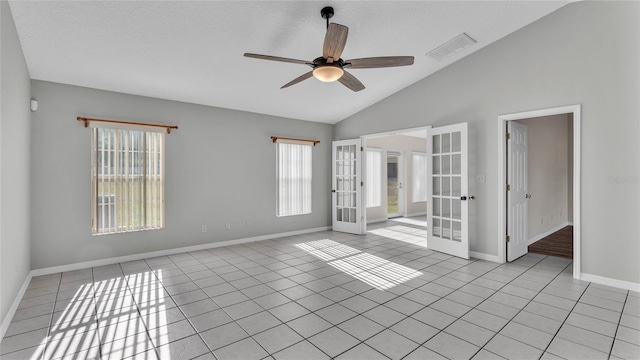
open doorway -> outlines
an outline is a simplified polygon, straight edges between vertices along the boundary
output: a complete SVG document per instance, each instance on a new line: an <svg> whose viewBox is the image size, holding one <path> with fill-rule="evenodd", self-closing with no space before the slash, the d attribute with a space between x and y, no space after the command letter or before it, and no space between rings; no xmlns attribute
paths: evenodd
<svg viewBox="0 0 640 360"><path fill-rule="evenodd" d="M529 251L574 259L574 277L579 278L580 260L580 195L579 167L580 151L580 105L571 106L499 116L499 127L502 140L499 147L500 161L503 167L498 179L500 185L499 200L504 206L500 208L499 225L506 233L501 236L500 257L509 262Z"/></svg>
<svg viewBox="0 0 640 360"><path fill-rule="evenodd" d="M365 186L366 194L365 199L366 217L367 223L378 223L393 219L412 218L426 221L427 204L426 199L426 175L427 127L363 136L365 150L366 168Z"/></svg>
<svg viewBox="0 0 640 360"><path fill-rule="evenodd" d="M366 195L358 203L363 212L363 232L369 232L367 224L375 222L371 227L370 232L381 231L390 236L395 231L398 238L403 238L403 232L418 232L427 239L429 249L466 259L470 259L469 234L469 202L476 197L469 194L468 168L468 123L458 123L434 128L429 126L364 136L357 140L362 152L365 160L361 163L365 166L362 172L364 179L361 185ZM402 186L403 191L399 192L398 211L404 216L389 219L387 173L386 161L388 149L385 145L384 141L397 140L391 147L396 150L409 144L411 138L419 145L415 148L405 149L398 170L406 181ZM416 229L407 229L409 223ZM381 213L372 216L378 209ZM381 223L385 229L379 230Z"/></svg>
<svg viewBox="0 0 640 360"><path fill-rule="evenodd" d="M514 120L527 128L527 195L528 209L526 221L528 252L573 259L573 209L572 198L573 176L573 151L572 147L573 139L573 123L572 114L568 113L520 120Z"/></svg>

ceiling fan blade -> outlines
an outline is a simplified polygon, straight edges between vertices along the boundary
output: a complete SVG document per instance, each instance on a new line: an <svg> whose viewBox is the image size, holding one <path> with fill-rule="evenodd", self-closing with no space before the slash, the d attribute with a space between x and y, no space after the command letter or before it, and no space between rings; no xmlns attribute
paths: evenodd
<svg viewBox="0 0 640 360"><path fill-rule="evenodd" d="M414 64L414 56L389 56L387 57L377 57L354 59L348 60L344 63L350 63L349 69L379 68L390 67L405 66Z"/></svg>
<svg viewBox="0 0 640 360"><path fill-rule="evenodd" d="M281 62L294 63L306 65L312 65L310 62L303 60L279 57L274 56L257 54L249 53L245 53L244 56L247 57L261 59L266 60L277 61Z"/></svg>
<svg viewBox="0 0 640 360"><path fill-rule="evenodd" d="M348 88L355 92L361 91L361 90L365 89L365 86L356 78L352 75L346 71L344 71L344 73L342 77L337 80Z"/></svg>
<svg viewBox="0 0 640 360"><path fill-rule="evenodd" d="M281 87L281 89L289 87L307 79L313 76L313 72L311 71L308 72L298 77L286 84Z"/></svg>
<svg viewBox="0 0 640 360"><path fill-rule="evenodd" d="M326 59L331 58L335 61L339 60L346 44L348 33L348 27L335 23L331 23L328 27L325 37L323 49L323 57Z"/></svg>

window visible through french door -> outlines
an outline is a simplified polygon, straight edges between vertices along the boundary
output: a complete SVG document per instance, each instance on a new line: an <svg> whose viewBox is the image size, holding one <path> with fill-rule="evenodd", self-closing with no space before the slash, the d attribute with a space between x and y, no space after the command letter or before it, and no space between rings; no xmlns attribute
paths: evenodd
<svg viewBox="0 0 640 360"><path fill-rule="evenodd" d="M165 137L164 133L152 131L93 127L91 144L92 174L92 234L96 235L164 228L164 211Z"/></svg>

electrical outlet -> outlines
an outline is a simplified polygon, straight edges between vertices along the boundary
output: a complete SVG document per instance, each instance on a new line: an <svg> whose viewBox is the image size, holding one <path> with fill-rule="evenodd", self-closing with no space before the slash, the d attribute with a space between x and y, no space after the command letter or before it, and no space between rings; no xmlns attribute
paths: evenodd
<svg viewBox="0 0 640 360"><path fill-rule="evenodd" d="M231 223L226 223L225 226L226 230L231 230Z"/></svg>
<svg viewBox="0 0 640 360"><path fill-rule="evenodd" d="M485 183L486 180L485 175L476 175L476 182L479 183Z"/></svg>
<svg viewBox="0 0 640 360"><path fill-rule="evenodd" d="M201 229L203 233L206 233L207 231L207 226L205 225L203 225Z"/></svg>
<svg viewBox="0 0 640 360"><path fill-rule="evenodd" d="M246 220L245 226L247 227L245 228L250 228L251 226L251 222L248 220Z"/></svg>

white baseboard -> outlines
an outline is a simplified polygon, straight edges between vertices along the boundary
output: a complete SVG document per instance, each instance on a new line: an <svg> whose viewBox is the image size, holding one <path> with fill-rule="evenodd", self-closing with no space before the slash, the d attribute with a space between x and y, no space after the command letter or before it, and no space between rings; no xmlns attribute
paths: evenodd
<svg viewBox="0 0 640 360"><path fill-rule="evenodd" d="M387 218L382 218L380 219L370 219L372 220L367 219L367 224L382 222L388 221L387 220Z"/></svg>
<svg viewBox="0 0 640 360"><path fill-rule="evenodd" d="M417 213L410 213L405 215L405 217L410 217L421 216L425 216L428 214L425 212L419 212Z"/></svg>
<svg viewBox="0 0 640 360"><path fill-rule="evenodd" d="M32 278L32 274L30 271L27 276L14 301L8 312L2 322L0 326L0 342L1 342L9 326L26 291L29 285Z"/></svg>
<svg viewBox="0 0 640 360"><path fill-rule="evenodd" d="M497 255L492 255L478 252L470 251L469 253L470 257L482 260L484 260L498 263L502 263L505 261L501 261Z"/></svg>
<svg viewBox="0 0 640 360"><path fill-rule="evenodd" d="M590 274L584 273L580 273L580 280L586 281L599 284L633 291L640 292L640 283L637 283L620 280Z"/></svg>
<svg viewBox="0 0 640 360"><path fill-rule="evenodd" d="M39 276L94 267L114 264L118 263L138 260L155 257L202 250L246 243L273 239L310 233L331 230L330 226L272 234L246 238L184 247L150 252L103 259L89 261L45 268L37 269L31 271L31 277Z"/></svg>
<svg viewBox="0 0 640 360"><path fill-rule="evenodd" d="M528 245L530 245L537 241L542 239L558 231L567 226L573 226L572 222L565 222L561 224L560 224L545 232L537 235L533 237L528 240Z"/></svg>

